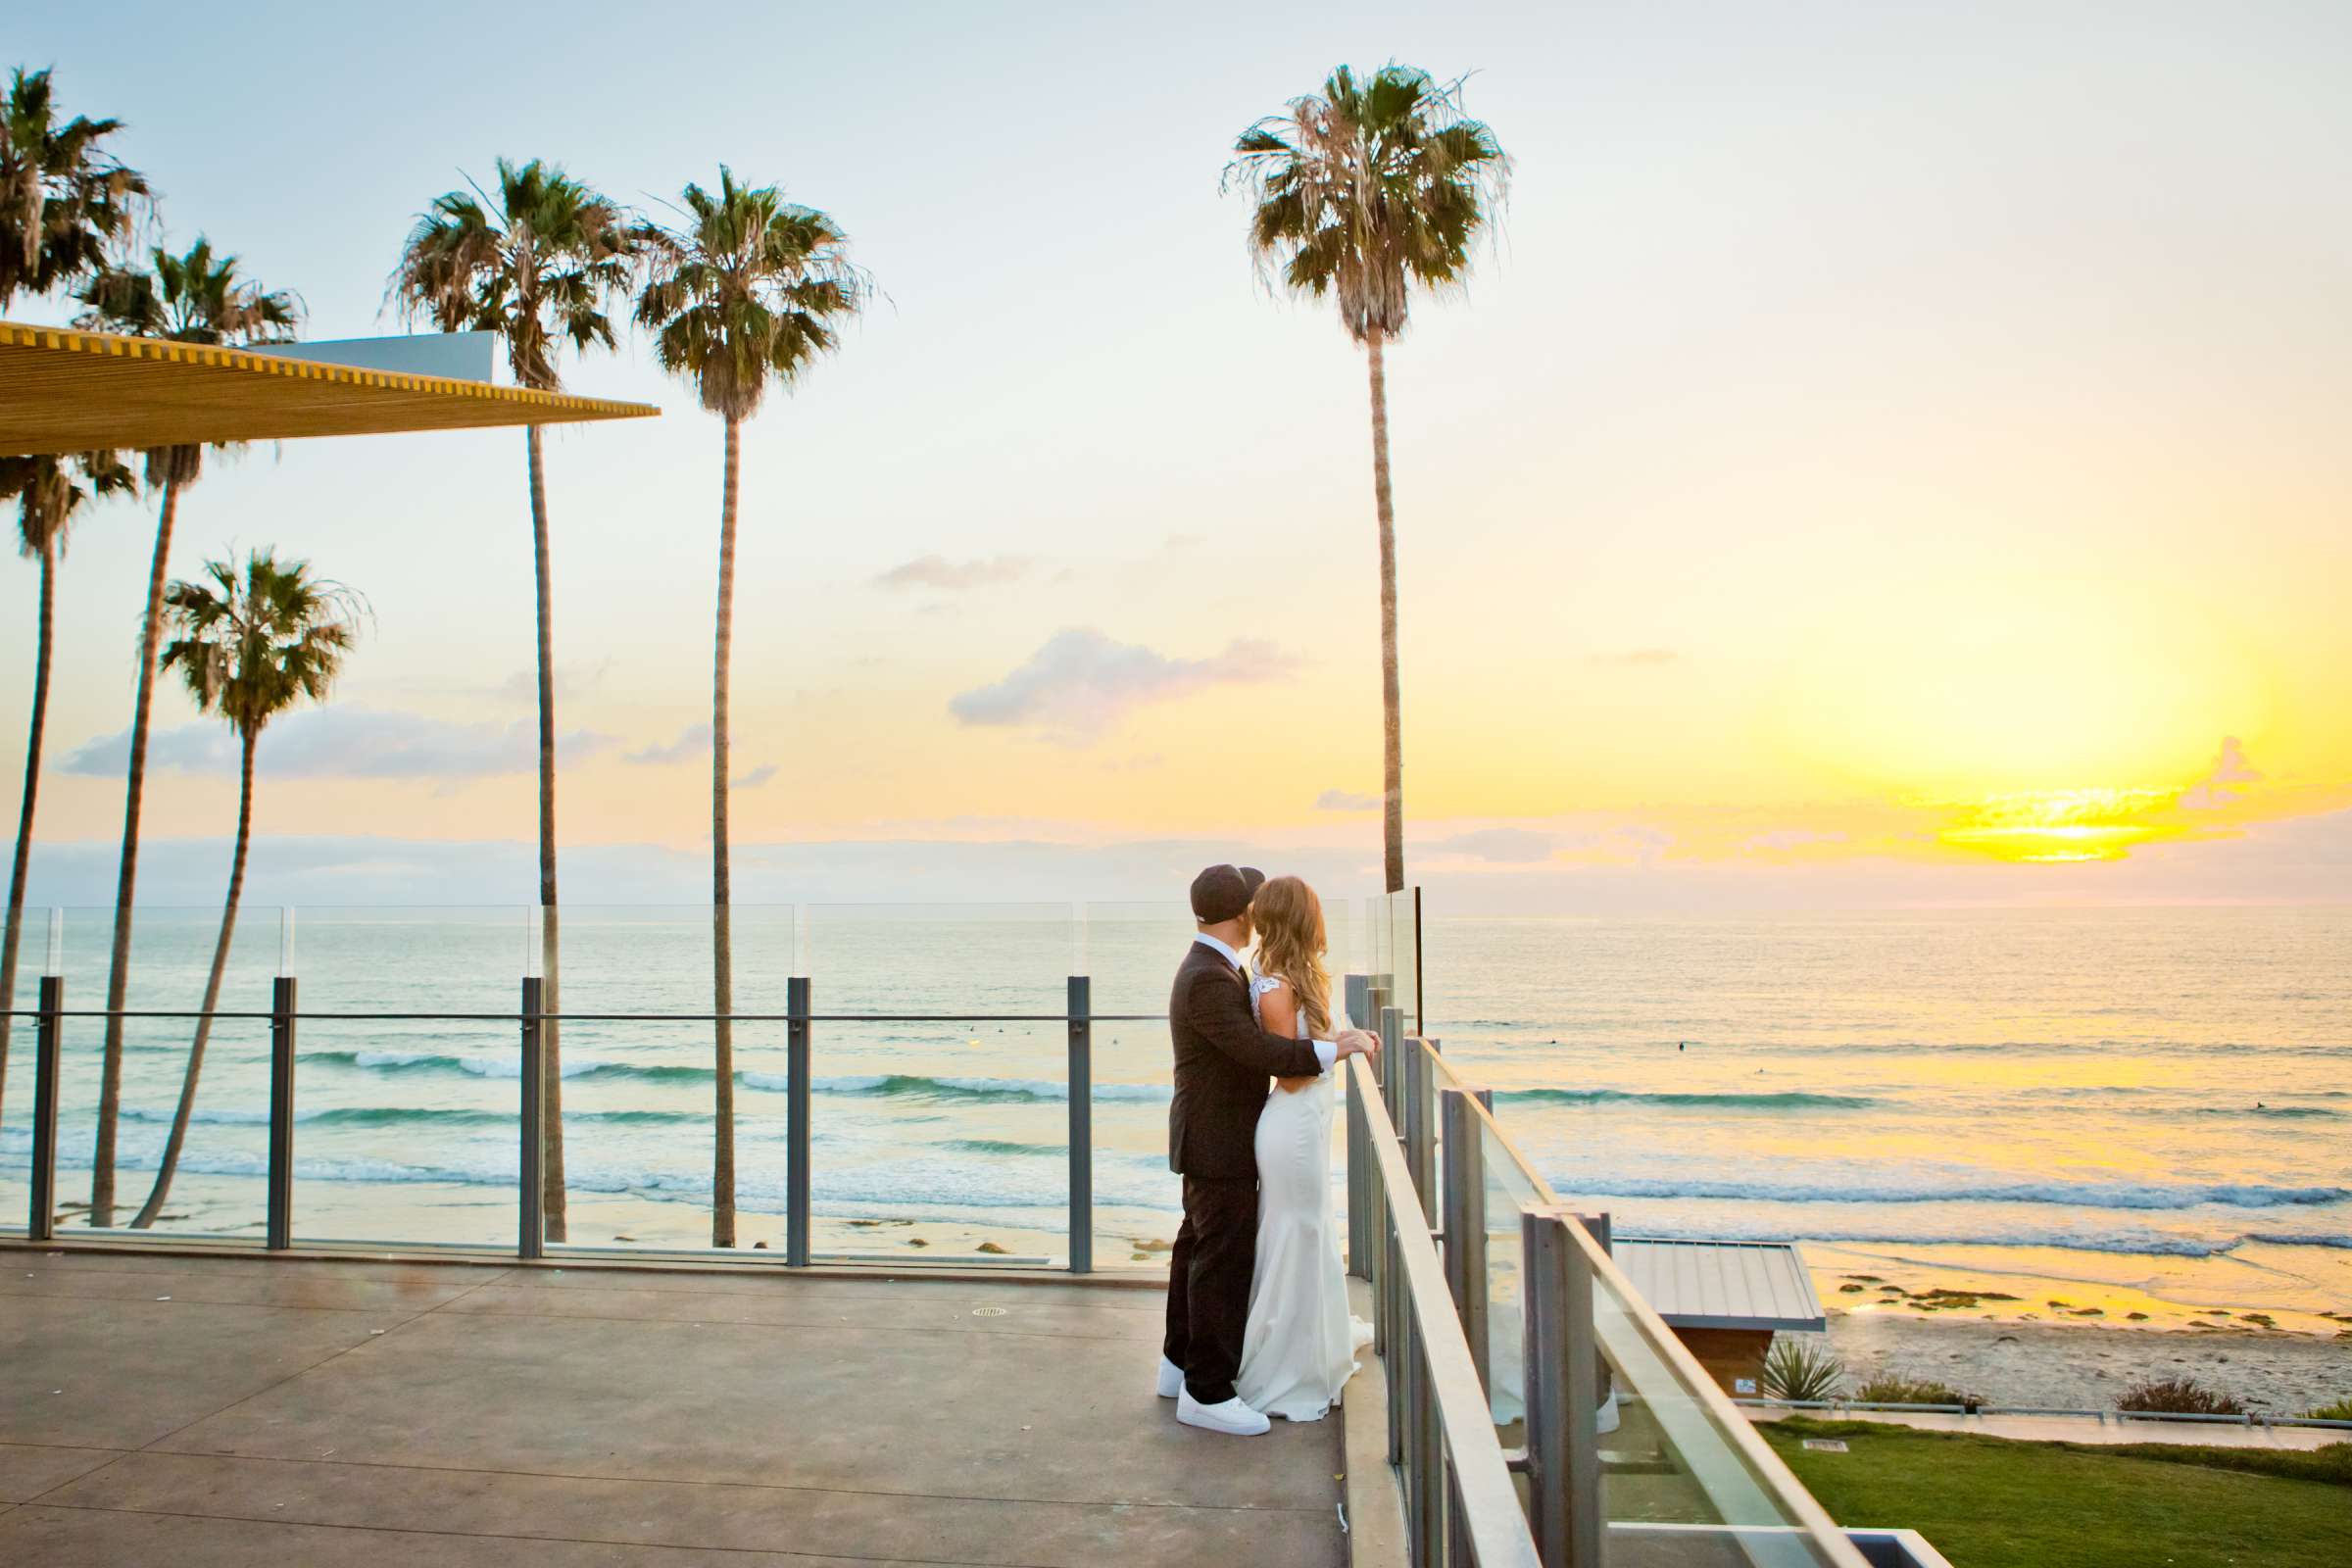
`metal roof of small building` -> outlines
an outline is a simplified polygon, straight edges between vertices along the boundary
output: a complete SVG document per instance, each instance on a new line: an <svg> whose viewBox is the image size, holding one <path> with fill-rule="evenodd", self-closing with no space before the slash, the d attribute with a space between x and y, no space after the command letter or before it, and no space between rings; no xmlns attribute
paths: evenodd
<svg viewBox="0 0 2352 1568"><path fill-rule="evenodd" d="M1681 1241L1614 1237L1611 1256L1670 1327L1763 1331L1819 1332L1826 1329L1826 1316L1800 1253L1792 1244L1720 1241Z"/></svg>
<svg viewBox="0 0 2352 1568"><path fill-rule="evenodd" d="M543 424L654 416L653 406L308 360L261 352L0 321L0 456L420 430Z"/></svg>

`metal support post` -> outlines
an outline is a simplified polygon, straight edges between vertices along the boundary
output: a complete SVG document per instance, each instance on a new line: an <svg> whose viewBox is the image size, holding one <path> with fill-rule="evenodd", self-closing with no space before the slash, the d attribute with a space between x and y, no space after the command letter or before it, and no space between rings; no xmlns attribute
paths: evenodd
<svg viewBox="0 0 2352 1568"><path fill-rule="evenodd" d="M266 1247L275 1251L291 1248L293 1174L297 984L293 976L281 975L274 978L270 1025L270 1075Z"/></svg>
<svg viewBox="0 0 2352 1568"><path fill-rule="evenodd" d="M518 1254L525 1261L544 1256L544 1135L545 1129L543 979L528 975L521 982L520 1015Z"/></svg>
<svg viewBox="0 0 2352 1568"><path fill-rule="evenodd" d="M1482 1388L1491 1391L1488 1299L1486 1185L1483 1162L1483 1126L1468 1092L1449 1088L1440 1092L1444 1166L1442 1233L1448 1282Z"/></svg>
<svg viewBox="0 0 2352 1568"><path fill-rule="evenodd" d="M1592 1318L1592 1280L1590 1262L1569 1228L1574 1219L1559 1209L1530 1209L1522 1213L1525 1367L1530 1525L1544 1568L1599 1568L1601 1532L1596 1408L1599 1396Z"/></svg>
<svg viewBox="0 0 2352 1568"><path fill-rule="evenodd" d="M60 1044L63 980L58 974L45 974L39 980L35 1041L35 1075L27 1234L29 1241L44 1242L54 1239L56 1204L56 1177L60 1078Z"/></svg>
<svg viewBox="0 0 2352 1568"><path fill-rule="evenodd" d="M1369 1280L1372 1274L1371 1238L1374 1233L1370 1191L1373 1183L1368 1124L1363 1104L1350 1084L1348 1096L1346 1133L1348 1217L1348 1271L1355 1277Z"/></svg>
<svg viewBox="0 0 2352 1568"><path fill-rule="evenodd" d="M1067 979L1068 1046L1069 1268L1074 1275L1093 1272L1091 977L1073 974Z"/></svg>
<svg viewBox="0 0 2352 1568"><path fill-rule="evenodd" d="M1396 1228L1412 1208L1392 1194L1387 1206L1387 1223L1384 1227L1380 1292L1386 1328L1385 1366L1391 1389L1388 1402L1387 1460L1392 1465L1400 1465L1404 1458L1405 1407L1409 1396L1408 1369L1412 1339L1410 1304L1404 1286Z"/></svg>
<svg viewBox="0 0 2352 1568"><path fill-rule="evenodd" d="M811 1060L810 1038L811 990L808 976L788 977L787 1000L788 1029L788 1126L786 1264L792 1267L806 1267L810 1260L810 1151Z"/></svg>
<svg viewBox="0 0 2352 1568"><path fill-rule="evenodd" d="M1415 1333L1413 1422L1415 1430L1415 1460L1409 1482L1415 1502L1412 1526L1413 1555L1422 1568L1441 1568L1445 1539L1444 1438L1432 1372L1422 1335Z"/></svg>

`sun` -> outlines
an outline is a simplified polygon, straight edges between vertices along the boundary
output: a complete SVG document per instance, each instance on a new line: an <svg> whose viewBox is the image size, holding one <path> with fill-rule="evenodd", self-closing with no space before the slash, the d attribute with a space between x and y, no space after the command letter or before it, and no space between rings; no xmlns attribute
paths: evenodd
<svg viewBox="0 0 2352 1568"><path fill-rule="evenodd" d="M1970 806L1937 833L1938 842L1999 859L2022 862L2072 862L2119 859L2148 842L2178 836L2185 829L2162 817L2179 797L2179 790L2082 788L2003 794Z"/></svg>

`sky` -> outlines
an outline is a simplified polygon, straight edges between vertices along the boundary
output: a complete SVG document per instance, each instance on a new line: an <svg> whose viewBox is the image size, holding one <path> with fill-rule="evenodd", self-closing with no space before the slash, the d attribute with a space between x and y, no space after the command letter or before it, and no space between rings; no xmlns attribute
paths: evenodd
<svg viewBox="0 0 2352 1568"><path fill-rule="evenodd" d="M830 359L746 428L733 708L739 899L1167 898L1201 860L1240 856L1359 894L1380 877L1377 572L1364 362L1328 309L1270 294L1244 249L1245 203L1218 186L1233 136L1339 65L1402 60L1453 78L1516 161L1507 208L1465 294L1421 300L1388 366L1398 537L1408 872L1444 909L1588 912L1880 904L2320 900L2352 888L2352 12L2329 4L1355 6L763 6L666 32L640 7L252 7L238 27L191 37L162 6L11 8L9 60L53 68L66 110L127 120L118 150L153 179L172 245L204 235L308 305L308 337L397 332L383 283L416 212L500 157L543 157L650 212L724 165L834 215L883 294ZM283 720L262 741L256 897L325 902L511 902L533 895L530 537L521 435L497 431L282 443L213 461L183 501L171 570L268 544L367 594L374 615L329 707ZM662 418L550 432L565 893L612 903L708 898L710 668L721 429L630 340L565 366L569 390L661 404ZM83 520L66 562L32 903L111 898L151 497ZM157 703L141 896L168 903L217 900L236 797L227 736L170 690ZM27 714L34 573L21 563L0 631L0 734ZM170 48L126 50L144 11Z"/></svg>

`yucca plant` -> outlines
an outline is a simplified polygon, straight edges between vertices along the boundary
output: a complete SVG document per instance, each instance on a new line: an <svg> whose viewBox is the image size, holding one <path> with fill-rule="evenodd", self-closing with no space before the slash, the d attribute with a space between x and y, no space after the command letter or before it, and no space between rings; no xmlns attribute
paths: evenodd
<svg viewBox="0 0 2352 1568"><path fill-rule="evenodd" d="M1760 1387L1766 1397L1802 1402L1826 1401L1838 1397L1846 1374L1841 1360L1823 1339L1775 1337L1763 1365Z"/></svg>

